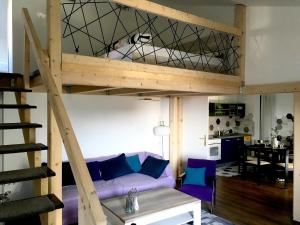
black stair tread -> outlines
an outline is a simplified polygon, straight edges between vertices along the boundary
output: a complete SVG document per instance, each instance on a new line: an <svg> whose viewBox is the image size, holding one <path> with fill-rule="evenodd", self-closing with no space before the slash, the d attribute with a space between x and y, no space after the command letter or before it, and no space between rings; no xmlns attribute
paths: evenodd
<svg viewBox="0 0 300 225"><path fill-rule="evenodd" d="M1 123L0 126L0 130L3 129L13 129L30 128L41 128L42 126L41 124L33 123Z"/></svg>
<svg viewBox="0 0 300 225"><path fill-rule="evenodd" d="M8 145L4 145L0 146L0 154L8 154L15 153L30 152L34 151L47 150L48 148L47 146L40 143L36 143L38 144L20 144Z"/></svg>
<svg viewBox="0 0 300 225"><path fill-rule="evenodd" d="M0 108L7 109L33 109L38 107L26 104L0 104Z"/></svg>
<svg viewBox="0 0 300 225"><path fill-rule="evenodd" d="M63 208L63 203L53 194L48 194L50 195L41 196L30 198L19 200L7 202L0 204L0 222L4 222L14 220L20 219L37 215L39 214L48 212L53 211L57 209Z"/></svg>
<svg viewBox="0 0 300 225"><path fill-rule="evenodd" d="M19 73L8 73L0 72L0 79L3 78L14 78L12 79L19 78L23 78L23 75Z"/></svg>
<svg viewBox="0 0 300 225"><path fill-rule="evenodd" d="M22 88L8 87L0 87L0 92L32 92L32 90Z"/></svg>
<svg viewBox="0 0 300 225"><path fill-rule="evenodd" d="M55 174L52 170L45 166L43 166L41 167L32 168L26 169L16 170L10 171L0 172L0 185L18 182L31 180L55 176Z"/></svg>

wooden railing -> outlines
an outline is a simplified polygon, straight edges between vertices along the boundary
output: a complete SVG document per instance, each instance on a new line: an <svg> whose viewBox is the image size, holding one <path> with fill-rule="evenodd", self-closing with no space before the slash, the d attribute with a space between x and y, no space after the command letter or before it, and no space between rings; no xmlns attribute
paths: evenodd
<svg viewBox="0 0 300 225"><path fill-rule="evenodd" d="M23 9L22 13L24 20L25 31L28 36L43 82L49 97L49 101L55 117L66 151L76 183L79 194L78 208L79 210L79 224L90 225L107 225L106 218L103 212L94 186L89 173L79 145L66 110L61 95L49 68L49 58L44 52L37 34L35 30L30 16L27 9Z"/></svg>

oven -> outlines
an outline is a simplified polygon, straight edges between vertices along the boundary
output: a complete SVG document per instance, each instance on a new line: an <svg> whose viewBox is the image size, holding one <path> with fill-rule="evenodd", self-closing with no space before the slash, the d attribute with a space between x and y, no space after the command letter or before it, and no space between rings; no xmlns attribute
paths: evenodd
<svg viewBox="0 0 300 225"><path fill-rule="evenodd" d="M207 158L210 160L220 160L221 158L221 139L209 139L208 142L208 154Z"/></svg>

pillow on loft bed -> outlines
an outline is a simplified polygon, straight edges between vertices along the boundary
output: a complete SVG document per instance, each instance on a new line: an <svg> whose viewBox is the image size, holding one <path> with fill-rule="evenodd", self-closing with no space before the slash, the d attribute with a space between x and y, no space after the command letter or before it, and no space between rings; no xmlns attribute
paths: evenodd
<svg viewBox="0 0 300 225"><path fill-rule="evenodd" d="M145 44L149 43L152 39L152 38L151 34L145 33L137 33L135 34L129 38L124 38L117 41L107 46L107 53L109 53L111 51L116 50L125 46L129 44Z"/></svg>
<svg viewBox="0 0 300 225"><path fill-rule="evenodd" d="M122 176L133 173L134 172L130 167L126 159L126 157L124 153L122 153L122 154L116 157L100 162L99 162L101 174L102 178L106 181L109 180Z"/></svg>

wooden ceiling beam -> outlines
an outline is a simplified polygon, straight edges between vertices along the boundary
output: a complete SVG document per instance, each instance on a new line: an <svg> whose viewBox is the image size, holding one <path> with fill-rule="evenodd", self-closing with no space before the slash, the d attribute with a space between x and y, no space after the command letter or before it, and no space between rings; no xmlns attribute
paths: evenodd
<svg viewBox="0 0 300 225"><path fill-rule="evenodd" d="M144 89L128 88L123 88L123 89L107 91L107 95L111 95L124 96L129 96L136 95L140 96L141 94L157 92L159 90L148 89Z"/></svg>
<svg viewBox="0 0 300 225"><path fill-rule="evenodd" d="M278 83L273 84L269 84L251 85L246 85L244 89L244 94L246 95L259 94L278 93L285 93L300 92L300 81L296 82Z"/></svg>
<svg viewBox="0 0 300 225"><path fill-rule="evenodd" d="M76 94L87 94L97 92L103 92L103 91L115 89L115 87L111 87L95 86L85 86L79 85L75 85L70 87L70 92Z"/></svg>
<svg viewBox="0 0 300 225"><path fill-rule="evenodd" d="M241 79L236 76L225 75L213 73L161 66L130 62L92 57L68 54L63 54L62 74L63 85L75 85L98 86L107 86L140 89L147 89L167 91L173 90L187 92L207 93L230 94L240 94Z"/></svg>

